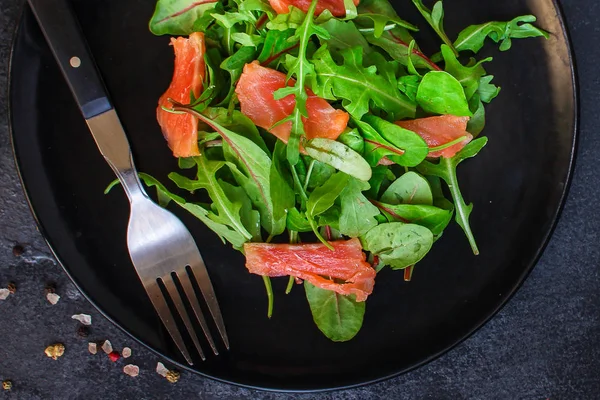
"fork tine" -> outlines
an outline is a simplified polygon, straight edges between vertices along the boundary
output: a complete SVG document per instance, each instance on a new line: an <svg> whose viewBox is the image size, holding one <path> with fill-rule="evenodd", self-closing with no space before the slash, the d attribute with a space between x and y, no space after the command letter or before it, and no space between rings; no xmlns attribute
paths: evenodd
<svg viewBox="0 0 600 400"><path fill-rule="evenodd" d="M208 327L199 304L198 299L194 290L189 276L187 272L183 270L183 273L177 275L188 299L200 324L205 335L215 355L219 354Z"/></svg>
<svg viewBox="0 0 600 400"><path fill-rule="evenodd" d="M174 341L176 345L190 366L194 364L193 363L187 348L176 325L172 314L156 281L144 283L144 286L151 301L154 307L165 327Z"/></svg>
<svg viewBox="0 0 600 400"><path fill-rule="evenodd" d="M230 346L223 319L209 275L201 255L197 252L197 257L189 266L193 273L216 325L227 350L229 350Z"/></svg>
<svg viewBox="0 0 600 400"><path fill-rule="evenodd" d="M204 353L201 347L196 333L190 320L182 300L171 275L161 277L171 298L191 337L193 342L203 361L206 360Z"/></svg>

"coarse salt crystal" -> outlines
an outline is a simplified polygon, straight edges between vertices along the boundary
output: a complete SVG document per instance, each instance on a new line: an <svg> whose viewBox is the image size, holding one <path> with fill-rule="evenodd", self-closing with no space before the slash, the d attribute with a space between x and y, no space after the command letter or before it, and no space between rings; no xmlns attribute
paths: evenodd
<svg viewBox="0 0 600 400"><path fill-rule="evenodd" d="M107 354L109 354L113 352L113 348L110 341L109 340L105 340L102 346L102 350Z"/></svg>
<svg viewBox="0 0 600 400"><path fill-rule="evenodd" d="M53 305L58 304L56 303L60 300L60 296L55 293L47 293L46 298L49 303Z"/></svg>
<svg viewBox="0 0 600 400"><path fill-rule="evenodd" d="M0 290L0 300L5 300L10 294L10 293L9 289L3 288L1 289Z"/></svg>
<svg viewBox="0 0 600 400"><path fill-rule="evenodd" d="M125 366L124 365L123 372L126 374L130 376L135 377L139 375L139 367L135 365L131 364L129 364Z"/></svg>
<svg viewBox="0 0 600 400"><path fill-rule="evenodd" d="M97 354L97 344L94 342L89 342L88 345L88 349L91 354Z"/></svg>
<svg viewBox="0 0 600 400"><path fill-rule="evenodd" d="M157 364L156 371L158 374L164 377L166 377L169 371L165 366L163 363L159 362Z"/></svg>
<svg viewBox="0 0 600 400"><path fill-rule="evenodd" d="M129 358L132 354L132 350L128 347L124 347L121 353L121 354L123 358Z"/></svg>
<svg viewBox="0 0 600 400"><path fill-rule="evenodd" d="M77 314L72 316L72 319L78 320L81 323L88 326L91 325L92 321L92 317L90 315L84 314Z"/></svg>

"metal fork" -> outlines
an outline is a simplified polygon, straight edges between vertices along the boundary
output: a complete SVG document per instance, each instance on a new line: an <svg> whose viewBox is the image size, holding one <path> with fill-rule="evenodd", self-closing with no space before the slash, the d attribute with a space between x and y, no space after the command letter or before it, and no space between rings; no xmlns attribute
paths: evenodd
<svg viewBox="0 0 600 400"><path fill-rule="evenodd" d="M159 282L163 284L202 359L205 360L205 356L175 281L177 279L215 355L218 351L200 307L192 282L192 277L196 280L226 348L229 349L229 343L220 309L205 265L191 234L178 218L152 201L144 191L133 163L130 147L125 133L117 114L110 101L107 92L75 18L66 0L28 0L55 57L72 91L100 151L121 182L131 206L127 235L128 250L135 269L163 324L188 363L194 364L161 289Z"/></svg>

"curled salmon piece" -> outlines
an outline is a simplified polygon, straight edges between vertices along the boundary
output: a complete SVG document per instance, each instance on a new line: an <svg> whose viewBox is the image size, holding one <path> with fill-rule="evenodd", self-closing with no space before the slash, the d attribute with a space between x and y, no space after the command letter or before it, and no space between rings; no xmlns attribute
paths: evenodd
<svg viewBox="0 0 600 400"><path fill-rule="evenodd" d="M376 272L366 260L366 256L358 239L354 239L328 242L336 249L331 251L323 243L309 244L284 244L250 243L243 244L246 257L246 266L251 273L271 277L291 276L308 281L317 287L344 295L354 294L359 302L366 300L373 290Z"/></svg>
<svg viewBox="0 0 600 400"><path fill-rule="evenodd" d="M449 143L464 136L464 140L443 150L430 152L427 156L433 158L442 157L451 158L471 141L473 137L470 133L466 131L470 117L459 117L451 115L438 116L394 122L403 128L414 132L423 138L430 148L441 146Z"/></svg>
<svg viewBox="0 0 600 400"><path fill-rule="evenodd" d="M191 34L188 38L180 37L171 39L171 44L174 48L175 58L174 72L171 84L165 93L160 97L157 112L157 119L167 142L175 157L188 157L200 155L198 145L198 119L190 114L176 114L165 111L163 107L168 109L172 107L169 98L184 104L189 104L191 92L197 98L201 94L205 73L205 62L204 58L205 50L204 33L197 32Z"/></svg>
<svg viewBox="0 0 600 400"><path fill-rule="evenodd" d="M251 119L256 125L269 131L287 144L291 131L291 121L272 127L278 122L292 114L295 107L295 100L294 95L289 95L279 100L274 99L273 92L286 86L286 74L263 66L255 61L246 65L236 87L236 93L239 99L242 113ZM306 104L308 117L303 119L305 133L308 139L321 138L336 140L346 127L350 116L344 111L335 109L325 100L315 95L310 89L306 89L308 96ZM288 86L294 85L295 81L291 78L288 82Z"/></svg>
<svg viewBox="0 0 600 400"><path fill-rule="evenodd" d="M305 12L307 12L311 4L311 0L269 0L270 4L278 14L285 14L289 13L289 6L293 6ZM344 17L346 13L343 0L319 0L316 7L315 15L319 15L326 9L330 11L333 16L338 17ZM359 0L353 0L356 7L359 3Z"/></svg>

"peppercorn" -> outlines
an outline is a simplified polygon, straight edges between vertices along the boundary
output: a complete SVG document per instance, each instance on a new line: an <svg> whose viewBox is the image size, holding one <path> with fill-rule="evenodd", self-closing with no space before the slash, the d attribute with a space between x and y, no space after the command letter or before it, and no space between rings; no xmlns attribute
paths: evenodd
<svg viewBox="0 0 600 400"><path fill-rule="evenodd" d="M180 372L179 372L175 370L169 370L166 375L166 379L171 383L176 383L180 378Z"/></svg>
<svg viewBox="0 0 600 400"><path fill-rule="evenodd" d="M51 294L55 293L56 289L56 284L53 282L48 282L45 286L45 293L47 294Z"/></svg>
<svg viewBox="0 0 600 400"><path fill-rule="evenodd" d="M82 325L78 327L77 334L79 337L84 338L88 337L90 332L89 328L86 326Z"/></svg>
<svg viewBox="0 0 600 400"><path fill-rule="evenodd" d="M45 353L47 356L56 360L63 355L65 351L65 347L64 345L60 343L56 343L47 347L45 350Z"/></svg>
<svg viewBox="0 0 600 400"><path fill-rule="evenodd" d="M10 391L12 389L13 385L11 381L9 380L4 380L2 383L2 388L7 391Z"/></svg>
<svg viewBox="0 0 600 400"><path fill-rule="evenodd" d="M119 360L121 356L120 355L118 351L112 351L112 352L108 354L109 359L113 362L115 362Z"/></svg>
<svg viewBox="0 0 600 400"><path fill-rule="evenodd" d="M19 244L16 244L13 248L12 250L13 254L15 257L19 257L23 255L25 250L23 246Z"/></svg>
<svg viewBox="0 0 600 400"><path fill-rule="evenodd" d="M7 288L11 294L15 294L17 290L16 284L14 282L10 282L7 287Z"/></svg>

